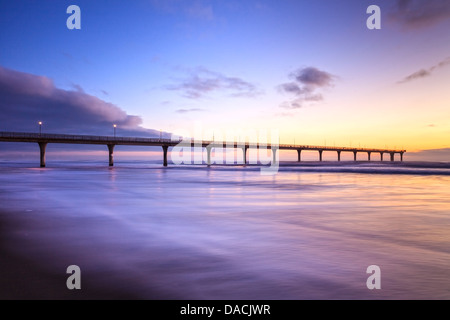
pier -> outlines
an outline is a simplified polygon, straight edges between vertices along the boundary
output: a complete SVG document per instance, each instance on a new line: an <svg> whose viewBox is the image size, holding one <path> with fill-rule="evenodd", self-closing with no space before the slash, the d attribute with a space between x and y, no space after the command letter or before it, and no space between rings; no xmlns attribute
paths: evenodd
<svg viewBox="0 0 450 320"><path fill-rule="evenodd" d="M189 140L178 140L155 138L125 137L105 136L79 135L53 134L31 133L9 132L0 132L0 142L16 142L37 143L40 151L40 167L46 167L46 148L49 143L66 144L87 144L104 145L107 147L109 156L109 166L114 166L114 149L116 145L141 146L145 146L162 147L163 155L163 165L168 167L168 156L169 148L179 145L186 147L198 147L205 148L207 152L207 164L211 164L211 150L214 148L241 148L243 152L243 156L242 163L246 165L248 149L253 148L262 148L261 144L249 142L225 142ZM363 148L345 147L335 147L289 144L264 144L264 148L272 150L273 162L276 162L276 154L278 150L289 150L296 151L298 162L301 162L301 157L302 151L317 151L319 161L323 161L323 152L335 152L337 155L337 161L341 161L341 156L342 152L349 152L353 154L354 161L357 161L357 153L366 153L368 157L368 161L371 161L371 154L379 154L382 162L384 158L384 155L388 155L390 161L395 161L395 155L398 154L401 162L406 150L392 149Z"/></svg>

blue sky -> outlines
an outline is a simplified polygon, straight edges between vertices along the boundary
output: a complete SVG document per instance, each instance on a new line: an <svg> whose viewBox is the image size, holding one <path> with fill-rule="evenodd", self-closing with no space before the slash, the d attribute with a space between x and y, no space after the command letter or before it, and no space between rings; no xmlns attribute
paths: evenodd
<svg viewBox="0 0 450 320"><path fill-rule="evenodd" d="M112 106L135 118L127 118L116 110L111 115L90 124L88 116L101 117L105 111L94 110L80 102L87 114L84 119L80 114L76 125L65 124L68 133L92 132L88 125L95 126L100 134L108 131L112 122L122 123L130 129L134 126L170 132L191 131L194 122L201 122L205 129L249 128L279 129L282 142L302 141L306 144L332 143L345 146L352 143L376 147L395 146L414 150L447 148L450 131L449 92L450 68L447 64L450 53L450 6L447 1L400 0L396 1L289 1L208 1L204 0L72 1L19 1L1 1L0 8L0 66L10 71L8 77L24 78L29 74L50 79L54 88L59 90L52 103L66 97L102 107ZM5 129L19 131L34 131L36 121L43 120L48 131L62 131L57 120L65 115L40 110L37 114L46 119L35 119L31 112L20 122L10 121ZM377 4L381 7L382 30L367 30L367 6ZM76 3L81 9L81 30L68 30L66 7ZM62 105L61 110L70 115L71 108ZM20 117L18 111L9 111L12 117ZM11 108L12 104L4 102L0 108Z"/></svg>

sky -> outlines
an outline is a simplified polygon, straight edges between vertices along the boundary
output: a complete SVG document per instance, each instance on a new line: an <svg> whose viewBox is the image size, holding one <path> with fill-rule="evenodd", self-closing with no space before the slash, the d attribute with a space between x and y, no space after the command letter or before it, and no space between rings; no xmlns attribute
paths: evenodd
<svg viewBox="0 0 450 320"><path fill-rule="evenodd" d="M402 148L414 153L430 150L430 161L437 154L450 154L450 2L446 0L328 0L306 1L223 0L37 1L0 1L0 131L37 132L37 121L42 121L44 132L109 135L117 123L117 134L132 136L158 136L160 132L190 135L200 126L206 135L249 130L278 130L281 143L297 143L315 145L356 146L378 148ZM365 23L371 14L366 12L370 4L380 7L381 29L369 29ZM80 29L68 29L66 22L72 14L65 12L70 5L77 5L81 10Z"/></svg>

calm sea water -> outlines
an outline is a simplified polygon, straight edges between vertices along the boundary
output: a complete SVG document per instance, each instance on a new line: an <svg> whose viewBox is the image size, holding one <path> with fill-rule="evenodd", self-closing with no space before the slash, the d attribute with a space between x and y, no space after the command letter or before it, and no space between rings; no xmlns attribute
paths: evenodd
<svg viewBox="0 0 450 320"><path fill-rule="evenodd" d="M65 275L65 267L74 264L80 266L82 273L82 290L98 289L125 292L136 298L189 299L450 299L450 165L424 163L406 164L390 163L328 164L306 163L301 166L291 164L283 165L275 176L262 176L257 167L227 166L192 166L163 168L158 164L124 163L110 169L102 163L77 163L59 162L44 170L29 164L0 163L0 218L10 221L3 235L8 249L49 273ZM381 289L368 290L366 268L375 264L381 269Z"/></svg>

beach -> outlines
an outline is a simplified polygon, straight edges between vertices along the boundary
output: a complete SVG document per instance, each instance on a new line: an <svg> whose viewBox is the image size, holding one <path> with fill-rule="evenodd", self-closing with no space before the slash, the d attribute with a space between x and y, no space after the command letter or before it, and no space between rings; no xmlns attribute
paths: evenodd
<svg viewBox="0 0 450 320"><path fill-rule="evenodd" d="M276 175L262 176L258 166L171 166L164 168L158 163L132 162L119 163L111 168L96 162L55 162L46 168L36 168L34 163L5 162L0 163L1 283L0 298L5 299L259 299L287 300L310 299L450 299L450 203L449 199L450 167L449 163L327 162L283 163ZM75 264L81 268L81 290L68 290L66 268ZM381 271L381 289L368 289L366 282L370 275L366 271L370 265L378 265Z"/></svg>

